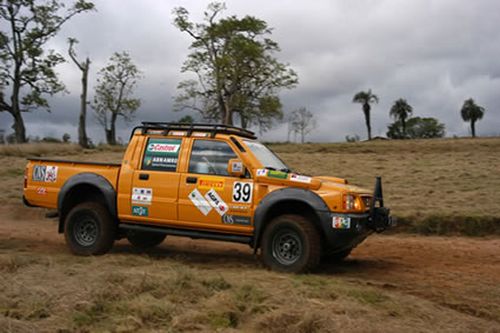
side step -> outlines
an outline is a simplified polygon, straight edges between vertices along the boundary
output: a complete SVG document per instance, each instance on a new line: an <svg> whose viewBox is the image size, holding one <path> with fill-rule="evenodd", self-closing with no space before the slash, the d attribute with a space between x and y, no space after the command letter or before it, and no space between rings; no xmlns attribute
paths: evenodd
<svg viewBox="0 0 500 333"><path fill-rule="evenodd" d="M212 232L202 231L194 231L190 230L169 228L152 226L147 226L135 224L122 223L118 224L120 229L141 231L146 232L152 232L184 237L188 237L194 239L204 239L222 241L232 242L246 244L251 244L253 238L250 236L246 236L230 234L225 234Z"/></svg>

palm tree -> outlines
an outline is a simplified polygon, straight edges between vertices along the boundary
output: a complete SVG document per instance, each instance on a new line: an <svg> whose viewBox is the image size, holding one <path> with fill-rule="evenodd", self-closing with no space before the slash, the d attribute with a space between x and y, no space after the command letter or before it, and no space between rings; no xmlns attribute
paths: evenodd
<svg viewBox="0 0 500 333"><path fill-rule="evenodd" d="M393 106L391 107L390 112L390 116L392 116L396 121L400 120L402 127L402 133L404 138L406 138L406 121L411 115L413 111L413 108L409 105L405 99L399 98L401 99L396 100Z"/></svg>
<svg viewBox="0 0 500 333"><path fill-rule="evenodd" d="M475 123L483 117L485 109L482 107L476 104L472 98L468 98L470 99L465 100L463 105L461 109L461 113L462 119L466 122L470 122L471 126L472 137L475 137Z"/></svg>
<svg viewBox="0 0 500 333"><path fill-rule="evenodd" d="M362 106L365 118L366 125L368 133L368 140L371 140L371 132L370 117L371 103L378 103L379 99L377 95L373 94L370 89L366 92L362 91L358 92L353 98L353 102L362 104Z"/></svg>

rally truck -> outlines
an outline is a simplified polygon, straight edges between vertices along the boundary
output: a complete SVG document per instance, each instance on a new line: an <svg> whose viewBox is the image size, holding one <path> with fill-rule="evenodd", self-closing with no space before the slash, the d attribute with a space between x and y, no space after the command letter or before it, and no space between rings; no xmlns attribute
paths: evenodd
<svg viewBox="0 0 500 333"><path fill-rule="evenodd" d="M288 272L302 272L314 269L321 259L334 261L343 259L371 233L382 231L391 225L389 209L384 207L381 180L377 177L374 192L351 185L345 179L323 176L314 177L292 171L278 156L257 140L253 132L233 126L206 124L186 124L155 122L144 122L133 130L121 164L71 161L41 158L29 158L25 172L23 201L26 205L48 208L52 218L58 218L58 232L63 233L70 251L78 255L101 255L109 251L117 239L126 238L132 245L141 248L149 248L161 244L168 235L241 243L249 245L268 267L274 270Z"/></svg>

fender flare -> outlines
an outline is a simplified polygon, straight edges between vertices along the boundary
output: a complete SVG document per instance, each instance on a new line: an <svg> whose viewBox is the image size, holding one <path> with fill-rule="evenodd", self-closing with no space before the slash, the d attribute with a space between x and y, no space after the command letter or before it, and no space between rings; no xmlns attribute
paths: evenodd
<svg viewBox="0 0 500 333"><path fill-rule="evenodd" d="M259 246L262 233L267 219L267 215L272 208L273 207L281 202L289 200L298 201L307 205L313 209L321 220L323 213L329 213L329 208L321 197L315 193L309 190L300 188L282 188L268 194L261 200L254 213L254 237L252 246L255 252Z"/></svg>
<svg viewBox="0 0 500 333"><path fill-rule="evenodd" d="M105 201L104 203L113 217L117 217L116 198L116 191L109 181L104 177L98 174L92 173L80 173L69 178L64 184L59 192L57 202L57 207L59 215L59 233L63 232L64 228L64 221L65 217L63 213L63 206L66 198L73 188L80 185L90 185L100 190L104 197Z"/></svg>

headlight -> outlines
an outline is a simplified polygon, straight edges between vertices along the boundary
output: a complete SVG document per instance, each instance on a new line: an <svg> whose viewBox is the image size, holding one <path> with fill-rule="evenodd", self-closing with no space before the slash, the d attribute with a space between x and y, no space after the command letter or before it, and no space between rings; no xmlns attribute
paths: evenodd
<svg viewBox="0 0 500 333"><path fill-rule="evenodd" d="M355 196L351 194L345 194L343 200L343 206L344 210L359 210L361 209L361 205L358 197Z"/></svg>

